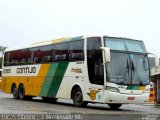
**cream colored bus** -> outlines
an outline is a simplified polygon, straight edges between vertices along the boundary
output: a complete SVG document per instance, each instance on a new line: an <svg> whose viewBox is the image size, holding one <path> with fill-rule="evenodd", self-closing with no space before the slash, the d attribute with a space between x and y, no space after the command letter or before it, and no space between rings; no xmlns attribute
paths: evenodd
<svg viewBox="0 0 160 120"><path fill-rule="evenodd" d="M119 108L122 104L131 103L147 103L149 98L149 67L147 53L144 43L142 41L126 38L103 36L79 36L81 37L67 38L63 38L51 41L37 43L29 47L12 50L6 50L4 56L3 66L3 70L2 91L6 93L13 94L14 99L31 99L32 97L41 96L44 101L55 101L60 98L61 99L72 99L74 104L77 106L84 106L88 103L103 103L108 104L111 108L115 109Z"/></svg>

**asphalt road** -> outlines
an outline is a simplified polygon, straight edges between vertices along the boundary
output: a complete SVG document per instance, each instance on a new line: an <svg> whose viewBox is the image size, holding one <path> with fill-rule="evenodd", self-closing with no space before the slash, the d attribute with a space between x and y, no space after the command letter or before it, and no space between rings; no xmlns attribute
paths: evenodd
<svg viewBox="0 0 160 120"><path fill-rule="evenodd" d="M88 106L84 108L76 107L73 105L71 100L59 100L55 103L44 103L40 97L35 98L31 101L27 101L17 100L12 98L12 96L13 95L5 94L0 91L0 120L3 119L3 120L14 119L42 119L73 119L82 120L80 119L89 120L117 120L159 120L160 118L160 106L156 106L147 104L143 105L127 104L123 105L119 110L111 110L107 105L103 104L88 104Z"/></svg>

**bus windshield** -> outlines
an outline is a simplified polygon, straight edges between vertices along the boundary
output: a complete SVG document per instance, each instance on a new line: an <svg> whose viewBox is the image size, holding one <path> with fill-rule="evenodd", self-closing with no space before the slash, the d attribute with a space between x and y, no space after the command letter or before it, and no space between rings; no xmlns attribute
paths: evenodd
<svg viewBox="0 0 160 120"><path fill-rule="evenodd" d="M107 80L114 83L123 85L124 84L129 85L127 84L131 84L144 85L149 84L149 72L148 59L146 54L146 50L142 41L129 40L120 38L108 38L107 36L104 40L105 46L111 49L111 62L106 65L107 76Z"/></svg>
<svg viewBox="0 0 160 120"><path fill-rule="evenodd" d="M142 41L131 40L127 39L117 38L107 38L109 37L105 38L105 46L106 46L112 50L128 51L129 51L141 53L146 53L146 50Z"/></svg>

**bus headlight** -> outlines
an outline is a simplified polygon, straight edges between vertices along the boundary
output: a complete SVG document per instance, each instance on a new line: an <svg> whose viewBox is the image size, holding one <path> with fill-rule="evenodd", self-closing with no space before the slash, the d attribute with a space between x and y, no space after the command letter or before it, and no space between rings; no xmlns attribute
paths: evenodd
<svg viewBox="0 0 160 120"><path fill-rule="evenodd" d="M150 88L146 89L142 92L146 93L149 93L150 92Z"/></svg>
<svg viewBox="0 0 160 120"><path fill-rule="evenodd" d="M110 91L119 93L120 92L118 88L107 86L106 85L106 90L109 90Z"/></svg>

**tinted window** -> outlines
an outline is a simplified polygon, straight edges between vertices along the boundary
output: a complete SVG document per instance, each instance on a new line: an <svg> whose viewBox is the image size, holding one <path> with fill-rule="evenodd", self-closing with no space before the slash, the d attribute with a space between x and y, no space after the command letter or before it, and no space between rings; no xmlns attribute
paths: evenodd
<svg viewBox="0 0 160 120"><path fill-rule="evenodd" d="M50 46L46 46L40 47L39 52L39 58L41 61L41 63L50 62L52 61L52 57L53 51L52 45L48 45Z"/></svg>
<svg viewBox="0 0 160 120"><path fill-rule="evenodd" d="M9 63L11 65L17 65L18 63L19 56L18 58L19 54L18 55L19 51L18 50L16 51L11 51L10 54L11 52Z"/></svg>
<svg viewBox="0 0 160 120"><path fill-rule="evenodd" d="M65 42L67 43L62 43L53 45L49 45L45 46L37 47L26 49L19 50L8 52L5 53L4 60L4 64L5 66L9 65L13 65L28 64L29 64L46 63L56 61L68 61L68 49L69 43Z"/></svg>
<svg viewBox="0 0 160 120"><path fill-rule="evenodd" d="M84 40L80 40L78 41L74 41L69 43L69 57L70 61L77 61L84 60Z"/></svg>
<svg viewBox="0 0 160 120"><path fill-rule="evenodd" d="M60 43L62 44L57 44L53 46L53 61L68 61L68 43Z"/></svg>
<svg viewBox="0 0 160 120"><path fill-rule="evenodd" d="M4 64L5 66L10 65L16 65L23 64L27 64L27 58L29 57L28 52L28 50L26 49L21 49L23 50L18 50L5 53Z"/></svg>
<svg viewBox="0 0 160 120"><path fill-rule="evenodd" d="M101 46L102 46L100 40L100 38L89 38L87 41L87 58L92 59L94 56L95 52L99 51Z"/></svg>
<svg viewBox="0 0 160 120"><path fill-rule="evenodd" d="M46 45L48 46L44 46L33 48L31 48L29 52L30 52L30 58L29 56L28 61L29 65L31 63L42 63L51 62L52 61L53 47L52 45Z"/></svg>
<svg viewBox="0 0 160 120"><path fill-rule="evenodd" d="M27 49L23 49L18 51L18 57L17 55L18 60L18 64L27 64L27 60L29 56L28 51Z"/></svg>
<svg viewBox="0 0 160 120"><path fill-rule="evenodd" d="M10 56L10 52L6 52L4 58L4 66L8 66L9 64Z"/></svg>
<svg viewBox="0 0 160 120"><path fill-rule="evenodd" d="M35 48L33 48L29 49L29 57L27 62L29 63L27 64L40 63L40 61L38 57L39 57L39 52L40 50L39 49L41 48L37 47Z"/></svg>

